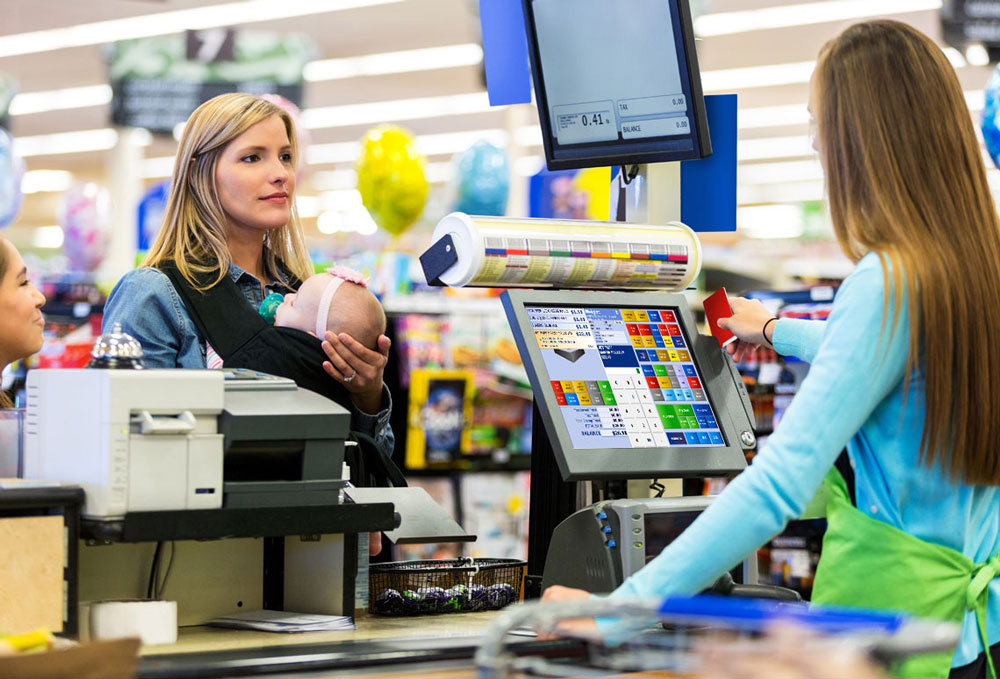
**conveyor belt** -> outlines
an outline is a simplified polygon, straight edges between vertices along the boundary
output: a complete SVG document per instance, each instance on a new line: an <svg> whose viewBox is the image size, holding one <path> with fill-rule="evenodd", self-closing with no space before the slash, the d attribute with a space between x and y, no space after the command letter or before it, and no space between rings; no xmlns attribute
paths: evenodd
<svg viewBox="0 0 1000 679"><path fill-rule="evenodd" d="M298 679L309 677L367 676L392 677L412 676L417 673L450 679L475 675L470 661L479 644L480 634L466 636L422 637L395 639L352 640L325 644L312 644L191 653L166 654L143 657L136 679L225 679L256 676L294 676ZM530 637L511 642L511 646L536 654L574 655L582 651L582 644L574 641L552 641L540 642Z"/></svg>

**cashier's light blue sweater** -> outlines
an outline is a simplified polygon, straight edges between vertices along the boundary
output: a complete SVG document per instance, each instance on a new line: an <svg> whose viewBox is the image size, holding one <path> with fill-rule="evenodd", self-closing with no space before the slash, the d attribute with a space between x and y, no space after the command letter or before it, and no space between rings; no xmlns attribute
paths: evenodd
<svg viewBox="0 0 1000 679"><path fill-rule="evenodd" d="M910 329L905 303L895 333L890 335L892 311L882 333L884 278L878 256L869 252L840 287L827 322L783 319L774 324L773 341L778 352L811 362L809 373L773 435L748 469L737 477L691 527L643 569L625 581L611 596L644 598L697 593L784 528L788 521L800 516L845 445L855 472L857 505L863 512L923 540L953 548L978 564L1000 551L1000 488L971 486L950 481L939 469L927 469L917 462L924 419L924 383L919 375L903 390ZM971 663L982 650L973 613L967 613L952 666ZM1000 641L1000 579L989 584L988 637L991 645Z"/></svg>

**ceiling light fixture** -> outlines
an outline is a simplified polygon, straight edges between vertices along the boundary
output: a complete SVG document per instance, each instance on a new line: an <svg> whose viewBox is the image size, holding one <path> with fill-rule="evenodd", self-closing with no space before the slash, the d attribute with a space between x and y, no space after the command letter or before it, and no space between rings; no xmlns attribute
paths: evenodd
<svg viewBox="0 0 1000 679"><path fill-rule="evenodd" d="M757 9L706 14L699 16L694 22L695 33L700 38L769 29L790 27L887 15L941 9L942 0L824 0L824 1L775 6Z"/></svg>
<svg viewBox="0 0 1000 679"><path fill-rule="evenodd" d="M447 115L457 115L486 112L491 111L487 92L387 101L306 109L302 115L304 127L315 129L374 124L384 122L435 118Z"/></svg>
<svg viewBox="0 0 1000 679"><path fill-rule="evenodd" d="M950 46L945 46L942 50L946 57L954 68L961 68L967 66L968 64L965 58L961 52L955 48Z"/></svg>
<svg viewBox="0 0 1000 679"><path fill-rule="evenodd" d="M986 66L990 64L990 56L985 46L980 43L973 43L967 46L964 57L971 66Z"/></svg>
<svg viewBox="0 0 1000 679"><path fill-rule="evenodd" d="M233 2L129 17L52 29L0 36L0 57L5 57L38 53L60 49L102 44L120 40L172 34L193 30L239 25L348 10L398 2L402 0L300 0L281 2L270 0L244 0Z"/></svg>
<svg viewBox="0 0 1000 679"><path fill-rule="evenodd" d="M107 150L114 147L118 139L118 134L114 129L108 128L97 129L24 137L15 137L13 148L15 154L23 157Z"/></svg>
<svg viewBox="0 0 1000 679"><path fill-rule="evenodd" d="M507 143L507 133L501 129L483 129L479 130L417 136L415 140L416 148L421 155L428 156L452 154L466 150L477 141L483 140L504 148ZM357 160L360 150L360 142L340 142L327 144L313 144L307 150L306 159L309 164L345 163ZM530 140L534 133L533 126L517 129L516 134L519 139Z"/></svg>
<svg viewBox="0 0 1000 679"><path fill-rule="evenodd" d="M702 72L702 84L705 92L734 90L770 86L804 83L808 82L817 62L811 61L722 69Z"/></svg>
<svg viewBox="0 0 1000 679"><path fill-rule="evenodd" d="M53 111L105 105L110 103L112 99L112 88L106 84L45 91L19 93L13 97L9 110L10 116L16 116Z"/></svg>
<svg viewBox="0 0 1000 679"><path fill-rule="evenodd" d="M451 68L480 64L483 60L483 51L480 45L473 43L453 45L322 60L311 62L306 65L302 75L307 82L326 81L359 77Z"/></svg>

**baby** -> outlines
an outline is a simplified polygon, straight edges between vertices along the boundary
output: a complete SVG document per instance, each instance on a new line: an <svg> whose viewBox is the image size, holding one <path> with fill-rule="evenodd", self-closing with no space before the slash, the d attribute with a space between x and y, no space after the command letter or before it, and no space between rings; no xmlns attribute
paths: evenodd
<svg viewBox="0 0 1000 679"><path fill-rule="evenodd" d="M367 348L377 350L377 340L386 330L386 317L383 308L375 296L367 289L367 285L361 274L345 267L334 267L326 272L314 275L301 284L297 292L287 294L274 313L275 326L290 327L313 334L322 340L326 331L348 334ZM368 535L370 556L377 556L382 550L381 532L373 532Z"/></svg>
<svg viewBox="0 0 1000 679"><path fill-rule="evenodd" d="M302 283L297 293L288 293L275 312L275 326L290 327L313 334L323 340L327 331L348 334L367 348L377 350L377 338L384 333L386 328L386 318L383 308L377 299L369 290L361 274L344 267L334 267L326 272L312 276Z"/></svg>
<svg viewBox="0 0 1000 679"><path fill-rule="evenodd" d="M325 332L346 333L366 347L378 351L377 340L386 330L386 318L383 308L375 296L369 291L362 274L345 267L335 267L312 276L302 283L298 291L284 296L272 294L261 303L260 313L267 320L280 327L290 327L312 334L321 340L325 339ZM206 343L206 362L208 368L223 368L223 361L210 344Z"/></svg>

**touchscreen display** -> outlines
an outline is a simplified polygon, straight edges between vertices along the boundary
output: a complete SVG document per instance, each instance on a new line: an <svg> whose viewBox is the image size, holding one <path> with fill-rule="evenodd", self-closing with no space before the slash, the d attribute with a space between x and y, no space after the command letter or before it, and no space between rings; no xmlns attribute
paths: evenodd
<svg viewBox="0 0 1000 679"><path fill-rule="evenodd" d="M726 445L693 358L676 309L524 306L547 371L548 385L552 390L575 449L722 446Z"/></svg>

